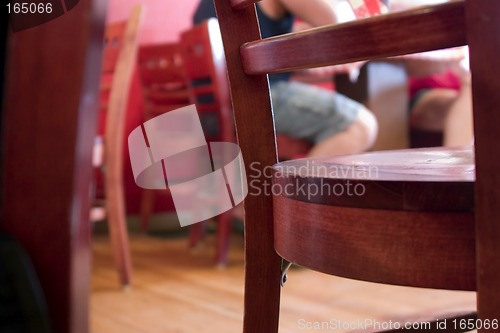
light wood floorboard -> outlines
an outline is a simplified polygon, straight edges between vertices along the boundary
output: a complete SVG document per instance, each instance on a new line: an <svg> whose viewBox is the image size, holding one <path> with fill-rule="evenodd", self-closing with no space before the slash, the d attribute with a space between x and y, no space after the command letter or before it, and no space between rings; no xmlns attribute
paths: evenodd
<svg viewBox="0 0 500 333"><path fill-rule="evenodd" d="M184 238L162 239L149 236L131 235L131 246L134 268L134 286L128 290L122 290L119 286L111 255L111 250L108 238L103 236L95 237L93 244L93 267L91 305L91 333L191 333L195 332L212 333L230 333L241 332L243 308L243 250L242 237L238 235L233 236L228 268L222 269L213 265L213 238L208 238L204 247L193 253L187 249L187 243ZM362 323L367 319L372 319L380 322L424 315L435 312L444 312L475 309L475 293L428 290L388 286L354 281L329 276L300 268L292 268L289 274L289 280L282 292L280 333L297 332L343 332L348 330L336 329L332 326L322 329L305 329L305 323L312 325L336 320L343 323Z"/></svg>

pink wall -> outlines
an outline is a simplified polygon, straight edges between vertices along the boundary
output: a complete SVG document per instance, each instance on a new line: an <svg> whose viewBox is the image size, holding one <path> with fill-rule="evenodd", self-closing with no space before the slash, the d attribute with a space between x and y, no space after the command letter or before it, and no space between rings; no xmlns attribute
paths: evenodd
<svg viewBox="0 0 500 333"><path fill-rule="evenodd" d="M129 14L132 7L136 4L143 4L144 14L139 39L141 44L176 41L180 32L190 27L192 15L199 0L109 0L108 9L107 21L112 22L125 19Z"/></svg>
<svg viewBox="0 0 500 333"><path fill-rule="evenodd" d="M180 33L192 26L191 21L192 15L199 0L108 0L108 6L107 23L125 20L128 16L133 6L139 3L143 5L143 15L139 33L139 45L177 41ZM136 71L135 71L129 97L126 123L125 124L124 165L124 178L125 185L127 210L129 214L135 214L139 212L141 199L142 190L135 184L128 154L127 139L129 133L143 122L142 115L142 99L140 82ZM171 198L160 195L156 206L158 210L170 210L172 206Z"/></svg>

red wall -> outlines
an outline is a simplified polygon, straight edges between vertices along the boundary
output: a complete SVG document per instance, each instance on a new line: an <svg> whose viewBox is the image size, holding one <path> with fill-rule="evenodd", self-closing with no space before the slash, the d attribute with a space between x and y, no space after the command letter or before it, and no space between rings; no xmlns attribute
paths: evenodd
<svg viewBox="0 0 500 333"><path fill-rule="evenodd" d="M109 0L108 7L107 22L110 23L123 20L127 18L133 6L137 4L143 5L143 15L139 33L139 45L167 42L173 42L177 41L180 33L186 29L191 28L191 17L199 0ZM127 210L129 214L135 214L139 212L142 190L135 184L132 172L128 153L127 140L128 136L131 131L142 123L142 100L140 83L136 70L135 72L131 87L128 105L127 116L125 127L124 177L125 185ZM171 200L167 197L161 196L157 203L157 209L168 210L172 207Z"/></svg>

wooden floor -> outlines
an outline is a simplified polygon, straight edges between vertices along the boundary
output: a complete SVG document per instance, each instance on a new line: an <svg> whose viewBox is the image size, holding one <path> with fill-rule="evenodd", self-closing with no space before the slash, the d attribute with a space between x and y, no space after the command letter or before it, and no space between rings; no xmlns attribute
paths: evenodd
<svg viewBox="0 0 500 333"><path fill-rule="evenodd" d="M91 333L188 333L199 332L230 333L241 332L243 305L243 260L242 237L237 235L233 238L229 267L220 270L212 264L212 239L208 238L206 246L195 254L188 251L185 238L164 239L145 236L132 235L131 244L134 267L134 286L126 291L120 289L112 261L108 237L96 237L93 244L94 261L91 302ZM356 328L367 320L376 320L380 323L390 320L399 320L403 317L426 315L432 312L444 312L473 309L475 305L475 293L438 291L386 286L347 280L324 275L301 268L292 268L289 274L289 280L282 292L281 328L280 333L291 332L338 332L349 331L344 329L335 329L335 325L351 325ZM306 329L306 325L327 325L325 329Z"/></svg>

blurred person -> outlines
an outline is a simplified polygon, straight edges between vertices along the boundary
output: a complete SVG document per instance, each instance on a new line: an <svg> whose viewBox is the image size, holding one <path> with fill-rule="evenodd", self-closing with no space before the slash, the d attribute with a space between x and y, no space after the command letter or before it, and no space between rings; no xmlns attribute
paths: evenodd
<svg viewBox="0 0 500 333"><path fill-rule="evenodd" d="M443 137L442 142L443 146L458 146L471 144L473 137L472 104L470 81L470 73L460 65L458 61L441 64L435 64L423 61L416 61L408 64L410 102L409 107L411 128L428 132L442 133Z"/></svg>
<svg viewBox="0 0 500 333"><path fill-rule="evenodd" d="M378 128L375 117L361 104L335 92L327 90L310 85L289 80L291 73L279 73L269 75L271 95L277 133L300 139L305 139L313 144L308 156L315 157L358 153L369 149L374 143ZM295 17L299 17L304 21L312 26L318 26L337 23L337 18L331 5L324 0L262 0L256 4L262 37L266 38L291 32ZM213 0L201 0L194 14L193 23L197 24L206 19L216 16Z"/></svg>
<svg viewBox="0 0 500 333"><path fill-rule="evenodd" d="M408 83L410 128L426 132L430 137L433 133L442 134L442 146L458 146L472 144L473 138L472 103L467 51L464 52L464 57L442 61L430 59L426 60L408 60L406 67L409 78ZM391 0L389 8L391 12L409 9L414 7L456 1L452 0Z"/></svg>

